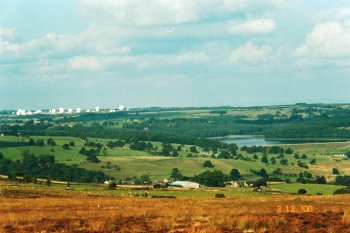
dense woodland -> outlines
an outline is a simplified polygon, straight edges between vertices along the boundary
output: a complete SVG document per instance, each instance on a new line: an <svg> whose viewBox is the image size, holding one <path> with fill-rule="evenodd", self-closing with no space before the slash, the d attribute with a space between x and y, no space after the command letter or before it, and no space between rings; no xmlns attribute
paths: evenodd
<svg viewBox="0 0 350 233"><path fill-rule="evenodd" d="M56 119L53 119L45 115L37 117L36 121L32 120L33 116L25 116L17 118L10 123L12 124L6 124L6 120L0 125L0 131L9 134L14 135L18 133L29 135L42 135L88 137L117 138L126 140L134 137L138 140L168 142L184 144L193 144L199 146L210 143L201 139L211 137L218 137L230 135L263 135L267 138L280 139L324 138L333 139L331 138L346 139L350 138L350 109L333 106L306 106L302 107L295 107L290 110L289 115L283 114L276 109L275 114L259 114L253 118L249 115L229 115L227 109L217 110L213 110L209 112L211 116L193 117L189 118L183 113L176 112L176 114L169 110L165 112L161 111L151 114L146 111L132 111L128 112L99 114L89 113L82 114L78 116L67 116ZM94 123L90 125L81 124L85 122L94 122L105 119L104 123ZM120 127L112 127L116 124L120 125ZM260 111L259 106L255 111Z"/></svg>
<svg viewBox="0 0 350 233"><path fill-rule="evenodd" d="M37 156L33 154L28 151L24 151L22 160L13 161L9 159L4 158L3 154L0 153L0 174L8 175L9 178L24 177L25 181L29 182L33 182L34 178L44 178L48 179L72 182L72 181L79 182L87 183L94 182L100 183L112 178L106 175L100 171L92 171L81 168L75 166L71 166L60 163L55 162L55 157L51 155L41 155Z"/></svg>

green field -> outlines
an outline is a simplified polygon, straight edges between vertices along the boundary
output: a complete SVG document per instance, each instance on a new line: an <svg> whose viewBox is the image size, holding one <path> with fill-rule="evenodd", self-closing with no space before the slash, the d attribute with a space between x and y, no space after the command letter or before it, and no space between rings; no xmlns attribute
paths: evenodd
<svg viewBox="0 0 350 233"><path fill-rule="evenodd" d="M296 183L292 184L275 184L271 185L272 189L284 192L297 194L299 189L305 189L307 192L307 194L312 194L314 195L319 193L320 194L326 195L333 194L334 191L343 187L343 186L336 185L316 184L305 184Z"/></svg>
<svg viewBox="0 0 350 233"><path fill-rule="evenodd" d="M266 169L268 173L272 173L276 169L280 167L283 173L292 174L297 174L306 170L311 172L316 175L326 175L330 181L336 176L332 174L332 168L338 168L344 174L348 174L350 167L350 160L345 160L337 162L331 159L331 155L344 152L350 146L349 142L339 143L312 144L294 145L289 146L299 153L306 153L308 158L302 161L309 165L309 169L304 169L296 166L298 159L294 159L293 155L284 155L289 162L288 166L277 163L275 165L265 164L259 161L254 162L241 160L232 160L205 158L188 158L184 157L188 150L189 146L184 146L180 157L167 157L155 156L143 151L132 150L127 147L121 148L107 149L107 156L97 156L102 162L97 164L86 162L86 156L79 154L79 150L83 147L83 142L80 138L66 137L52 137L56 142L57 146L27 146L27 138L6 136L0 138L0 152L4 154L6 158L14 160L21 159L21 154L25 149L37 155L42 154L51 154L55 156L57 161L63 162L69 164L77 164L82 167L94 170L98 170L102 169L106 174L114 176L117 179L123 179L129 177L139 176L148 172L153 179L162 179L169 176L172 169L176 167L186 176L192 176L209 169L203 167L204 161L210 160L215 167L210 170L220 170L228 174L232 168L237 168L244 177L248 179L254 179L258 177L251 173L249 169L259 170L262 168ZM118 171L111 169L100 168L108 163L119 166L122 170ZM62 145L71 141L74 141L76 145L69 150L63 150ZM92 141L103 143L109 142L109 139L92 139ZM318 161L316 165L310 165L309 161L314 158ZM30 138L47 140L50 137L35 137ZM161 147L160 143L154 143L156 146ZM293 180L296 178L292 176L289 179ZM276 175L276 176L285 178L285 176ZM245 154L248 158L253 156ZM258 154L260 159L262 155ZM178 145L174 144L175 148Z"/></svg>
<svg viewBox="0 0 350 233"><path fill-rule="evenodd" d="M245 181L253 182L263 177L257 173L264 168L271 181L284 181L289 183L275 186L281 191L294 193L305 184L295 183L299 174L307 172L312 174L312 180L307 182L316 183L316 177L324 176L328 184L334 183L336 176L350 175L350 161L347 157L338 159L335 155L344 154L350 152L350 142L334 142L335 138L345 141L350 137L349 124L350 107L346 104L333 105L317 104L299 104L295 105L250 107L176 108L152 108L138 109L110 114L106 111L98 113L87 113L67 115L44 115L18 116L6 113L0 114L0 152L8 159L14 161L22 159L22 154L26 150L35 155L53 155L57 162L94 171L101 171L118 181L135 180L143 175L148 174L152 182L169 178L173 169L177 168L184 177L193 177L208 170L218 170L228 175L232 169L237 169ZM278 140L284 138L306 140L310 139L325 141L321 143L284 144L277 146L294 149L292 154L265 151L269 163L264 163L260 160L265 156L260 148L259 152L249 154L241 148L231 152L228 145L211 139L213 137L230 136L257 135ZM331 185L307 184L309 193L314 194L318 193L329 194L339 187ZM42 139L46 142L48 138L54 138L56 146L28 146L29 139L37 140ZM79 153L83 147L90 151L99 148L97 158L87 160L89 153ZM122 140L126 145L112 148L107 147L108 142ZM152 143L152 146L141 149L135 146L139 143ZM229 153L228 159L216 159L224 152ZM207 168L202 165L207 160L211 161L213 168ZM66 150L62 146L73 141L75 145ZM103 144L101 146L85 145L86 141ZM305 154L307 158L295 158L295 153ZM171 144L168 153L161 151L168 147L167 143ZM289 161L287 165L280 164L283 158ZM316 164L310 164L311 160L316 160ZM47 135L68 135L66 136L45 136ZM335 168L340 174L333 174ZM301 162L309 168L302 167ZM274 158L276 163L271 163Z"/></svg>

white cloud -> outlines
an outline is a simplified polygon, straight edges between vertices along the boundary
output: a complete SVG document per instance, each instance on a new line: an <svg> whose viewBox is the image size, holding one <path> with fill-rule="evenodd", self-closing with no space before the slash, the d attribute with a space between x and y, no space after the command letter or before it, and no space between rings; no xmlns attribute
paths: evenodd
<svg viewBox="0 0 350 233"><path fill-rule="evenodd" d="M315 17L316 21L319 22L335 21L342 22L346 21L350 19L350 8L348 7L344 7L340 8L334 8L319 12Z"/></svg>
<svg viewBox="0 0 350 233"><path fill-rule="evenodd" d="M87 57L77 56L79 57L74 57L70 59L69 58L68 65L69 70L76 71L98 71L103 69L104 68L98 58L94 57Z"/></svg>
<svg viewBox="0 0 350 233"><path fill-rule="evenodd" d="M346 56L350 56L350 26L343 23L337 22L326 22L317 24L313 29L305 38L304 44L297 48L294 54L299 57L310 57L318 59L319 58L337 58Z"/></svg>
<svg viewBox="0 0 350 233"><path fill-rule="evenodd" d="M246 44L232 51L232 52L229 58L229 62L234 63L238 63L255 64L266 61L267 57L271 50L271 47L267 46L268 45L260 46L260 47L255 45L251 42L247 42Z"/></svg>
<svg viewBox="0 0 350 233"><path fill-rule="evenodd" d="M120 24L151 25L175 24L195 21L199 19L203 13L209 11L213 5L215 5L217 1L212 1L206 0L202 1L198 0L189 1L181 0L142 0L138 1L132 0L120 0L116 1L110 0L101 1L89 0L76 0L79 12L85 16L92 16L105 19L108 19Z"/></svg>
<svg viewBox="0 0 350 233"><path fill-rule="evenodd" d="M91 0L76 0L77 9L80 15L86 17L96 19L102 19L111 23L112 24L120 24L144 26L155 25L181 24L183 23L194 22L207 17L215 15L219 15L232 12L245 11L252 8L261 10L262 9L279 7L285 3L285 0L253 0L249 1L245 0L163 0L120 0L116 1L112 0L105 0L101 1Z"/></svg>
<svg viewBox="0 0 350 233"><path fill-rule="evenodd" d="M7 55L11 54L11 53L15 54L19 54L18 53L21 47L19 44L8 42L10 41L2 40L0 37L0 52L3 53L7 53Z"/></svg>
<svg viewBox="0 0 350 233"><path fill-rule="evenodd" d="M221 4L224 11L240 11L244 10L251 9L251 8L256 9L275 8L280 8L284 6L288 1L284 0L234 0L223 0Z"/></svg>
<svg viewBox="0 0 350 233"><path fill-rule="evenodd" d="M0 28L0 39L12 40L13 39L16 37L16 30L13 28Z"/></svg>
<svg viewBox="0 0 350 233"><path fill-rule="evenodd" d="M228 29L228 32L232 34L241 34L245 35L250 34L267 34L272 32L277 29L277 24L274 20L270 19L256 19L258 20L253 20L242 22L231 22Z"/></svg>

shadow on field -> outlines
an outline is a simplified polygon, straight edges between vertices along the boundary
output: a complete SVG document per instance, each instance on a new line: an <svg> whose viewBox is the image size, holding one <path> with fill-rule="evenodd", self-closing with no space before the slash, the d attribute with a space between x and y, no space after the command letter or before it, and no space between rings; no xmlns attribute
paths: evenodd
<svg viewBox="0 0 350 233"><path fill-rule="evenodd" d="M5 141L0 141L0 148L3 147L17 147L26 146L29 145L25 142L21 142Z"/></svg>

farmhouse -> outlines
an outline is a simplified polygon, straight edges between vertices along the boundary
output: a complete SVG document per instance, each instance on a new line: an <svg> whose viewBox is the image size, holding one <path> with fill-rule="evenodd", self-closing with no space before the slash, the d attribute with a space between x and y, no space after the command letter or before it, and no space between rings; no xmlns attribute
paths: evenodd
<svg viewBox="0 0 350 233"><path fill-rule="evenodd" d="M334 155L334 157L341 158L346 158L346 155L344 154L340 154L338 155Z"/></svg>
<svg viewBox="0 0 350 233"><path fill-rule="evenodd" d="M249 186L246 181L229 181L231 182L227 182L225 185L226 187L235 188L245 187L249 187Z"/></svg>
<svg viewBox="0 0 350 233"><path fill-rule="evenodd" d="M174 182L169 184L169 186L177 187L181 187L186 188L196 189L200 187L199 183L192 182L186 181L176 181Z"/></svg>

